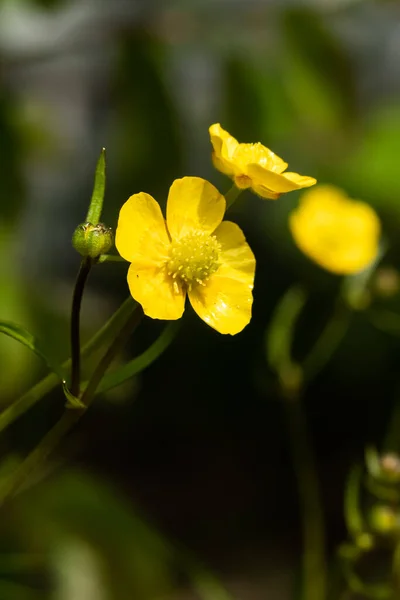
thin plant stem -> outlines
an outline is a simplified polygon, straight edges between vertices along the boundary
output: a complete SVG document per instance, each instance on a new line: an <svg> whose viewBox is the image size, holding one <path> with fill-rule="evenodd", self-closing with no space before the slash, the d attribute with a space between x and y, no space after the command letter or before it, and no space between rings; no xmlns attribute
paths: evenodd
<svg viewBox="0 0 400 600"><path fill-rule="evenodd" d="M88 383L86 388L82 395L81 401L85 406L87 408L93 400L96 390L109 366L116 355L122 348L131 334L139 324L144 316L142 306L136 305L130 317L124 326L123 326L105 354L98 364Z"/></svg>
<svg viewBox="0 0 400 600"><path fill-rule="evenodd" d="M340 298L337 302L333 315L329 320L318 339L309 353L302 362L304 381L309 382L322 370L332 357L344 338L348 330L353 312L346 306Z"/></svg>
<svg viewBox="0 0 400 600"><path fill-rule="evenodd" d="M81 262L75 285L73 296L71 312L70 340L71 344L71 372L70 391L72 395L78 397L80 392L80 372L81 354L80 331L80 314L83 295L86 282L92 266L92 262L90 257L86 257Z"/></svg>
<svg viewBox="0 0 400 600"><path fill-rule="evenodd" d="M230 208L242 192L243 190L239 188L234 184L228 191L225 195L226 205L226 211Z"/></svg>
<svg viewBox="0 0 400 600"><path fill-rule="evenodd" d="M181 321L170 321L160 335L147 350L127 363L103 378L98 391L102 393L111 389L119 385L128 379L134 377L137 373L141 372L161 356L174 340L179 332L181 325Z"/></svg>
<svg viewBox="0 0 400 600"><path fill-rule="evenodd" d="M61 383L59 377L54 373L50 373L31 388L17 400L4 410L0 415L0 433L34 405L54 388ZM132 298L128 297L115 313L111 317L82 348L81 353L81 357L88 356L105 344L124 323L131 312L134 305ZM71 359L69 359L62 364L63 370L68 370L71 366Z"/></svg>
<svg viewBox="0 0 400 600"><path fill-rule="evenodd" d="M309 437L307 423L303 410L301 398L297 397L284 400L286 417L290 441L292 458L298 488L302 526L303 542L301 600L326 600L326 586L327 568L326 559L324 519L317 473L313 452Z"/></svg>
<svg viewBox="0 0 400 600"><path fill-rule="evenodd" d="M98 386L103 376L115 357L144 316L143 309L136 304L128 319L121 328L96 368L81 398L84 409L67 409L59 420L34 449L11 476L5 481L0 489L0 505L13 496L20 488L35 469L43 463L73 426L82 416L93 400Z"/></svg>

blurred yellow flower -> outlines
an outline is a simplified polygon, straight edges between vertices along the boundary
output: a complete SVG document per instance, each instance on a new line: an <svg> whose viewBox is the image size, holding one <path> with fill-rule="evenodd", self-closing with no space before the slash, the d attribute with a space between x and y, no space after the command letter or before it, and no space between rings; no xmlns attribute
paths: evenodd
<svg viewBox="0 0 400 600"><path fill-rule="evenodd" d="M296 243L303 252L321 266L328 270L337 274L350 274L358 272L368 266L377 257L381 228L380 221L374 210L366 203L350 199L342 190L331 185L321 185L302 194L298 208L291 213L289 220L290 228Z"/></svg>
<svg viewBox="0 0 400 600"><path fill-rule="evenodd" d="M213 164L218 170L232 178L236 186L241 189L251 188L258 196L269 199L276 199L283 193L314 185L316 181L313 177L302 176L296 173L285 171L288 166L282 159L260 143L240 143L218 124L213 124L209 129L210 137L213 148L212 156Z"/></svg>
<svg viewBox="0 0 400 600"><path fill-rule="evenodd" d="M131 263L128 273L128 283L131 294L142 306L145 314L154 319L175 320L182 316L187 292L192 308L206 323L221 333L233 335L241 331L251 320L252 297L255 269L255 258L240 228L235 223L223 221L226 205L225 199L212 184L198 177L185 177L174 181L169 191L165 221L158 203L149 195L142 192L131 196L121 209L116 234L116 246L121 256Z"/></svg>

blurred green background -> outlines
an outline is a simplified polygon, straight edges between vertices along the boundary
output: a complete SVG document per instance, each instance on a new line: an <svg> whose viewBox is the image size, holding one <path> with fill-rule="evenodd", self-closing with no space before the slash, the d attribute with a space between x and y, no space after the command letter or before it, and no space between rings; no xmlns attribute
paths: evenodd
<svg viewBox="0 0 400 600"><path fill-rule="evenodd" d="M291 170L316 177L320 183L333 183L374 206L382 220L387 248L382 264L400 269L400 4L395 0L168 0L0 0L0 318L19 323L44 339L51 354L62 361L69 355L68 324L71 296L80 259L69 244L74 227L85 218L99 149L106 146L108 174L104 221L115 228L120 206L131 194L144 190L164 204L171 181L186 174L206 177L225 193L231 182L211 167L208 126L217 121L241 141L261 141L288 162ZM123 600L127 599L284 600L297 598L302 550L299 502L282 399L265 357L265 335L274 309L289 286L301 283L309 297L297 331L294 353L301 357L313 343L332 311L341 281L312 263L295 248L287 226L288 213L298 204L297 192L270 203L245 192L231 214L243 229L257 259L254 311L250 325L239 336L225 337L206 327L188 307L181 332L169 351L139 377L99 399L31 485L4 508L0 524L0 600ZM329 363L308 386L303 401L322 492L329 559L333 572L329 598L348 600L367 596L349 592L335 562L336 547L347 538L343 514L343 498L348 470L363 457L365 444L380 445L399 397L400 327L396 318L382 330L362 311L354 313L349 330ZM64 401L60 388L15 423L0 438L4 473L34 446L62 413ZM83 315L85 337L93 333L127 296L126 265L112 263L95 268L84 297ZM45 373L44 366L21 345L0 336L0 401L3 408ZM126 350L125 359L146 348L162 329L162 323L145 321ZM399 295L381 303L400 320ZM373 562L370 569L380 575L381 565Z"/></svg>

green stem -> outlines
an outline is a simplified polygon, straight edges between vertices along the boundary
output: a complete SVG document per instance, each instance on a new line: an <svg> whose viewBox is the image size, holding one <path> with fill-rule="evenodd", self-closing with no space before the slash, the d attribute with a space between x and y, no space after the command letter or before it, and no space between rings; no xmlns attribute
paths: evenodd
<svg viewBox="0 0 400 600"><path fill-rule="evenodd" d="M355 465L350 472L344 494L344 515L348 532L352 535L353 539L356 540L365 532L365 526L360 508L361 504L360 499L362 482L363 470L362 465Z"/></svg>
<svg viewBox="0 0 400 600"><path fill-rule="evenodd" d="M144 316L142 306L136 305L130 317L124 326L123 326L105 354L98 364L92 376L89 380L88 384L82 395L81 402L87 407L89 406L93 399L98 386L115 356L122 348L132 333L139 324Z"/></svg>
<svg viewBox="0 0 400 600"><path fill-rule="evenodd" d="M311 381L325 366L329 361L337 349L347 333L353 312L343 302L340 298L337 302L334 312L310 352L302 362L303 373L305 382Z"/></svg>
<svg viewBox="0 0 400 600"><path fill-rule="evenodd" d="M292 457L297 483L302 521L303 542L302 565L302 592L300 597L304 600L325 600L327 592L326 587L327 565L326 567L324 521L317 473L312 449L308 433L306 420L302 407L301 399L299 397L289 400L285 399L286 416L292 452Z"/></svg>
<svg viewBox="0 0 400 600"><path fill-rule="evenodd" d="M0 489L0 505L15 494L34 470L47 459L61 440L81 417L92 402L99 384L104 374L114 358L121 349L133 331L140 322L144 314L142 308L137 305L135 305L128 319L123 325L110 346L96 368L83 394L81 399L86 408L82 410L74 409L76 410L67 409L59 420L10 477L3 484Z"/></svg>
<svg viewBox="0 0 400 600"><path fill-rule="evenodd" d="M0 432L17 419L60 383L59 377L55 373L50 373L7 408L0 414ZM94 336L84 345L81 352L81 356L88 356L112 339L115 333L125 322L132 310L133 301L130 296ZM71 366L71 359L69 359L62 364L63 370L68 370Z"/></svg>
<svg viewBox="0 0 400 600"><path fill-rule="evenodd" d="M92 262L90 257L86 257L81 262L74 290L72 303L71 316L70 338L71 342L71 374L70 391L72 395L78 397L80 392L80 370L81 354L80 331L80 314L83 294L86 282L92 266Z"/></svg>
<svg viewBox="0 0 400 600"><path fill-rule="evenodd" d="M243 190L239 188L237 188L235 184L228 190L229 191L225 194L226 206L226 211L230 208L242 192Z"/></svg>
<svg viewBox="0 0 400 600"><path fill-rule="evenodd" d="M99 392L103 393L119 385L128 379L134 377L137 373L141 372L155 361L169 346L175 338L179 330L181 325L180 321L172 321L166 326L164 330L151 346L140 355L136 357L129 362L104 377L100 386Z"/></svg>

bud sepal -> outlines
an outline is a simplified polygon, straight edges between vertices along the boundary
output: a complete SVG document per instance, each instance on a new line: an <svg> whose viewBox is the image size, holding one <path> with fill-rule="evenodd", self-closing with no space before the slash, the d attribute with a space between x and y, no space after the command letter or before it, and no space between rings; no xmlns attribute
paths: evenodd
<svg viewBox="0 0 400 600"><path fill-rule="evenodd" d="M89 222L79 224L73 235L72 242L74 248L83 256L95 259L108 252L113 245L114 238L112 229L101 223L94 225Z"/></svg>

